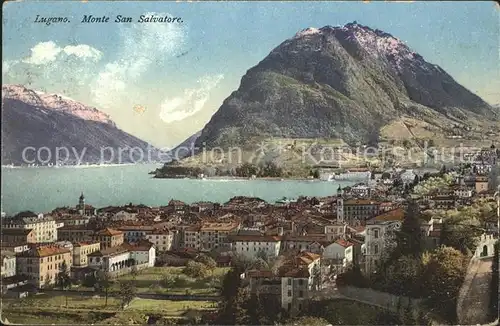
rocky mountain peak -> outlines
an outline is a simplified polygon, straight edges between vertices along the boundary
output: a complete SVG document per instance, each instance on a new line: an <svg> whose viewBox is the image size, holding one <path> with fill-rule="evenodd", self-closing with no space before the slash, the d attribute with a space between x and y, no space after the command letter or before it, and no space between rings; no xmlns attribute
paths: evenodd
<svg viewBox="0 0 500 326"><path fill-rule="evenodd" d="M67 113L76 116L85 120L100 122L109 124L115 127L115 123L111 120L110 116L94 107L85 105L75 100L63 95L57 94L51 94L39 91L30 90L22 85L3 84L2 87L2 104L6 98L19 101L37 107L41 109L57 111Z"/></svg>

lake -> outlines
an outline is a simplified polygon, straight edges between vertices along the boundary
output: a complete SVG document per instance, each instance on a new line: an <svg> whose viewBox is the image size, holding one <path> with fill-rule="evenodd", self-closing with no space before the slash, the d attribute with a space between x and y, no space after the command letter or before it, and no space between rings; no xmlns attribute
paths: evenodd
<svg viewBox="0 0 500 326"><path fill-rule="evenodd" d="M292 180L277 181L269 180L242 180L220 179L209 180L187 179L155 179L147 173L155 169L160 165L125 165L121 166L91 167L68 167L8 168L2 167L1 201L2 211L9 215L25 210L30 210L36 212L49 212L57 207L66 206L75 206L81 193L85 195L86 203L98 208L111 205L124 205L130 203L152 206L166 205L171 199L176 199L191 203L199 201L208 201L224 203L234 196L253 196L261 198L269 202L273 202L283 197L295 198L301 195L308 196L326 196L335 194L339 184L343 186L352 185L352 182L328 182L324 181Z"/></svg>

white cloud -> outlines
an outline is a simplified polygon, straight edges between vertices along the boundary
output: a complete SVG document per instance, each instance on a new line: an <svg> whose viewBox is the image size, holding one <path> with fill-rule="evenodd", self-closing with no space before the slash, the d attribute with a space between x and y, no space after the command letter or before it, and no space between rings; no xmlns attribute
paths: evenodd
<svg viewBox="0 0 500 326"><path fill-rule="evenodd" d="M41 42L35 45L31 50L31 55L22 61L25 63L35 65L44 65L55 61L60 58L63 59L63 55L70 56L74 56L83 59L90 59L94 61L100 60L102 53L98 50L88 45L82 44L74 46L73 45L65 46L64 48L59 46L53 41L46 42Z"/></svg>
<svg viewBox="0 0 500 326"><path fill-rule="evenodd" d="M211 90L217 86L224 76L222 75L216 75L214 76L206 76L201 78L197 81L200 86L198 88L185 90L183 96L165 99L161 106L160 118L165 122L169 123L183 120L193 115L202 110L209 98Z"/></svg>
<svg viewBox="0 0 500 326"><path fill-rule="evenodd" d="M136 23L121 29L120 33L122 44L117 50L118 56L117 60L106 65L91 85L92 94L96 103L102 107L115 107L143 101L148 94L138 89L139 85L144 81L146 73L175 55L184 47L186 32L182 25L174 24L142 24ZM153 15L164 16L169 14L163 13L148 13L145 15Z"/></svg>
<svg viewBox="0 0 500 326"><path fill-rule="evenodd" d="M88 58L94 61L99 61L102 56L102 52L88 45L84 44L79 44L81 45L71 46L67 46L62 50L68 55L73 55L80 58Z"/></svg>
<svg viewBox="0 0 500 326"><path fill-rule="evenodd" d="M48 42L41 42L34 46L31 50L31 56L22 61L29 64L38 65L42 65L56 60L57 56L61 51L62 49L56 45L52 40Z"/></svg>

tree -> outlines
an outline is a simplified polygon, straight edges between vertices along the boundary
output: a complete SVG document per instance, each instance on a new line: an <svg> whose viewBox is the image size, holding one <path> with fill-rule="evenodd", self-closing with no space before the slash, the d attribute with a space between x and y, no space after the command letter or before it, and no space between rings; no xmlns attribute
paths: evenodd
<svg viewBox="0 0 500 326"><path fill-rule="evenodd" d="M62 263L56 276L56 286L60 288L63 291L67 290L71 287L72 283L69 272L69 269L67 265L65 259ZM65 296L66 304L66 308L68 305L68 298L66 294Z"/></svg>
<svg viewBox="0 0 500 326"><path fill-rule="evenodd" d="M418 204L414 201L410 201L406 210L404 219L400 230L395 232L397 245L396 246L395 255L396 255L395 259L402 255L412 255L415 257L419 256L422 252L423 248L420 214Z"/></svg>
<svg viewBox="0 0 500 326"><path fill-rule="evenodd" d="M313 178L318 179L320 178L320 173L318 169L315 169L313 172Z"/></svg>
<svg viewBox="0 0 500 326"><path fill-rule="evenodd" d="M109 290L112 286L113 282L109 273L99 270L96 274L96 289L100 292L105 294L105 306L107 306L108 300Z"/></svg>
<svg viewBox="0 0 500 326"><path fill-rule="evenodd" d="M51 277L49 273L47 273L45 278L43 288L46 289L50 288L52 286L51 281Z"/></svg>
<svg viewBox="0 0 500 326"><path fill-rule="evenodd" d="M173 287L175 286L176 280L171 274L166 274L161 281L161 286L167 290L167 291Z"/></svg>
<svg viewBox="0 0 500 326"><path fill-rule="evenodd" d="M456 323L456 304L459 291L463 281L464 276L466 272L466 257L459 251L450 247L442 246L430 254L424 265L422 288L428 305L434 307L436 311L450 322Z"/></svg>
<svg viewBox="0 0 500 326"><path fill-rule="evenodd" d="M118 295L119 295L121 302L121 308L124 309L134 298L137 291L136 287L134 282L130 280L125 280L127 281L120 281L119 284L119 291Z"/></svg>
<svg viewBox="0 0 500 326"><path fill-rule="evenodd" d="M478 236L480 236L482 232L481 228L479 228L480 222L476 219L471 217L466 211L461 214L446 217L443 222L440 239L441 244L447 246L452 247L460 251L464 254L475 250L478 242Z"/></svg>
<svg viewBox="0 0 500 326"><path fill-rule="evenodd" d="M217 267L217 265L216 261L212 258L204 254L200 254L196 259L195 261L201 263L207 267L208 269L213 270Z"/></svg>
<svg viewBox="0 0 500 326"><path fill-rule="evenodd" d="M202 278L207 276L208 272L207 266L206 266L202 263L191 260L190 260L184 268L182 272L187 275L194 278Z"/></svg>

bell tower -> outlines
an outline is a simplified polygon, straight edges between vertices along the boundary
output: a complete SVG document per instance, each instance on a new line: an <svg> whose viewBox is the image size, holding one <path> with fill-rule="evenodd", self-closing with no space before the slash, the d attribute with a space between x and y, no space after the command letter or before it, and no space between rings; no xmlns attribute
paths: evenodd
<svg viewBox="0 0 500 326"><path fill-rule="evenodd" d="M85 214L84 213L85 205L85 198L83 194L83 192L82 192L80 197L79 198L78 210L81 215Z"/></svg>
<svg viewBox="0 0 500 326"><path fill-rule="evenodd" d="M340 185L339 186L337 190L337 221L340 222L344 222L344 206L342 193L342 189Z"/></svg>

